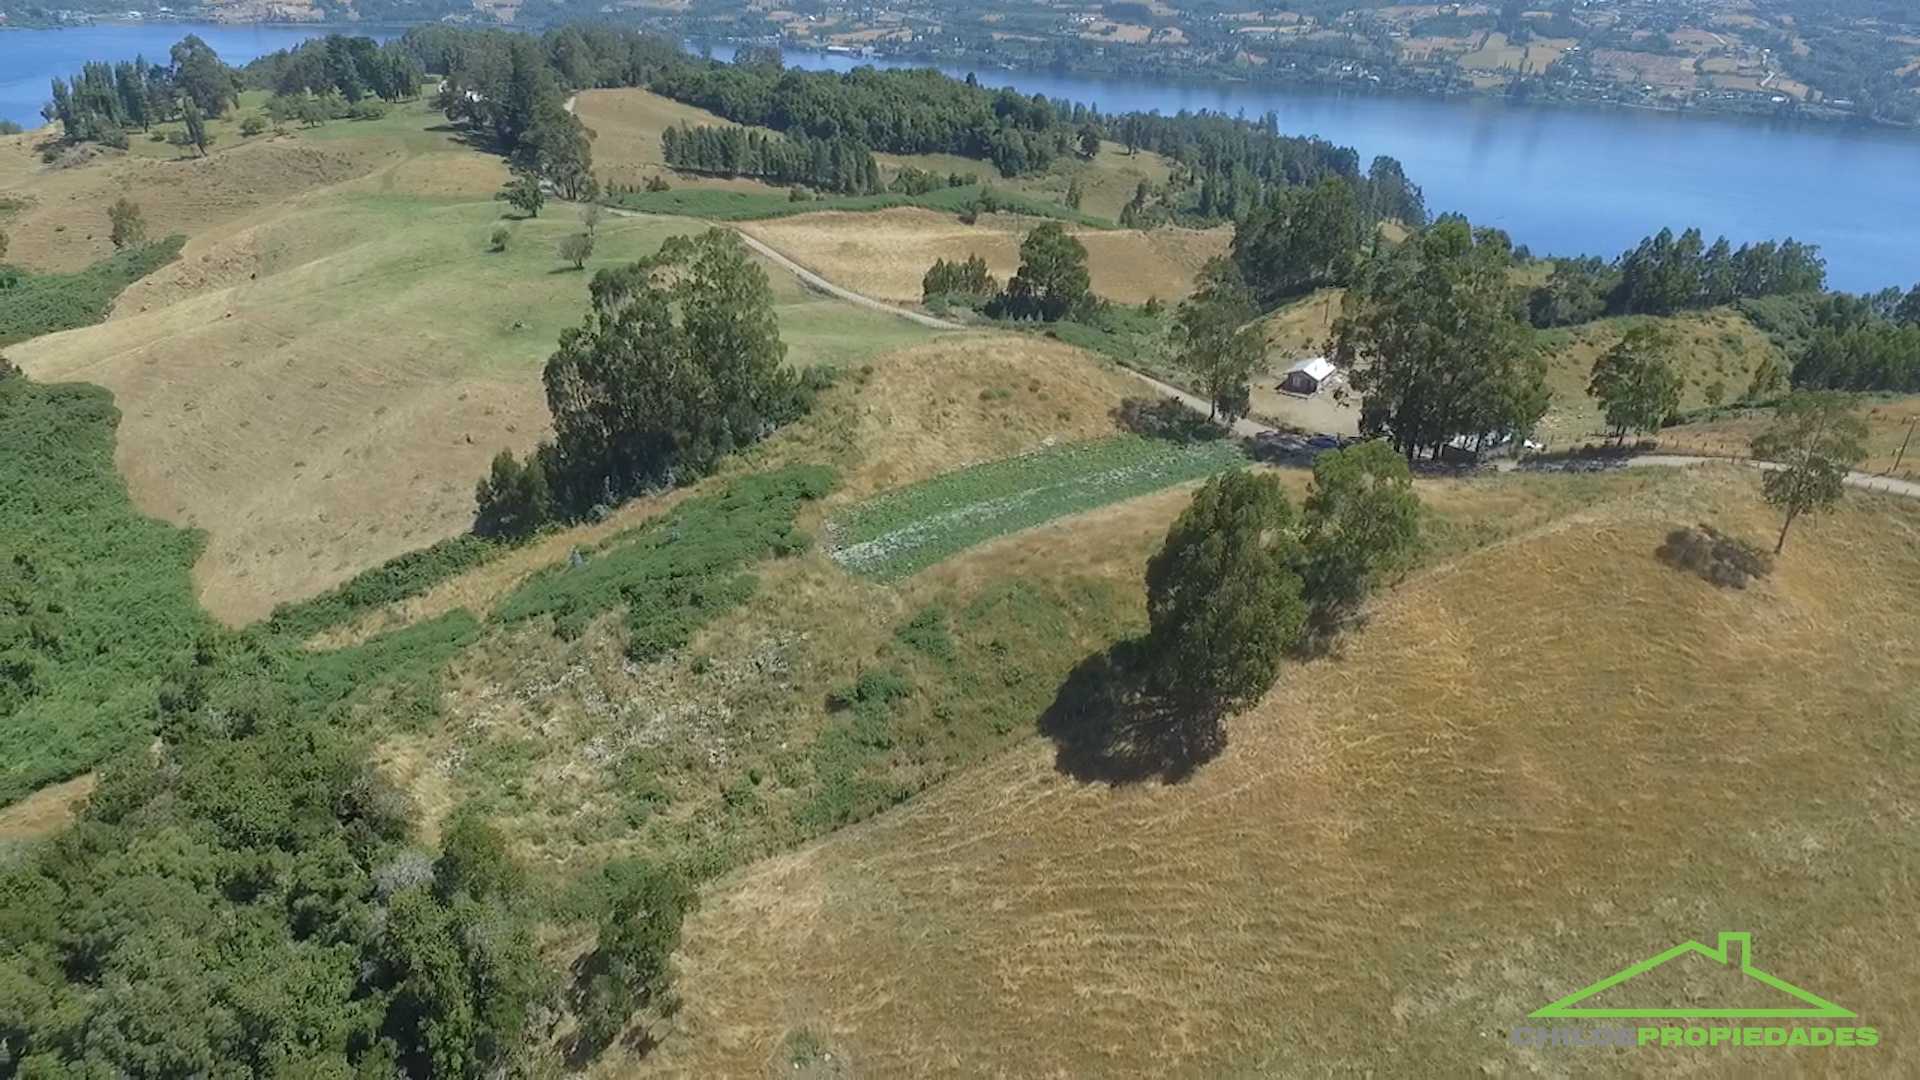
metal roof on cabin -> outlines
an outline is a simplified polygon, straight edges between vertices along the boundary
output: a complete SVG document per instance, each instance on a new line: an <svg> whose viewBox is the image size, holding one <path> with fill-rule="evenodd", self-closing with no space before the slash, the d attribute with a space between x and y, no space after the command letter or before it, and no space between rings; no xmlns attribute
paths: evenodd
<svg viewBox="0 0 1920 1080"><path fill-rule="evenodd" d="M1287 374L1302 372L1306 374L1317 382L1325 380L1336 371L1335 367L1326 357L1313 357L1298 361L1288 368Z"/></svg>

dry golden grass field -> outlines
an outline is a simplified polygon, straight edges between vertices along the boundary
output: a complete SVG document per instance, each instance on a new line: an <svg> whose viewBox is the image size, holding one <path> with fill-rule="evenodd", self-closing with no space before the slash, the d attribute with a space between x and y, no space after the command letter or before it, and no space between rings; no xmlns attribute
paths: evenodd
<svg viewBox="0 0 1920 1080"><path fill-rule="evenodd" d="M457 533L471 523L473 485L499 448L530 448L548 422L539 372L562 330L580 318L592 269L650 254L666 236L705 226L674 218L616 218L603 223L588 271L575 272L554 253L558 239L580 229L575 207L554 203L537 219L507 223L513 236L506 253L488 252L488 232L503 220L503 205L489 198L505 173L499 161L449 141L436 116L417 104L365 125L339 122L281 140L251 143L181 163L101 161L62 171L61 182L122 168L200 170L213 175L257 158L269 174L286 155L331 157L335 144L354 145L364 174L336 182L330 172L273 201L222 203L199 218L164 218L172 182L134 190L155 228L198 228L179 260L125 292L107 323L11 346L8 354L37 380L87 380L113 389L123 413L116 456L136 504L147 513L207 531L209 544L195 571L201 601L222 620L246 623L281 602L314 594L366 567ZM931 332L899 319L817 295L769 264L790 361L854 363L877 352L926 340ZM58 229L57 207L72 221L85 200L55 203L43 189L31 188L30 220Z"/></svg>
<svg viewBox="0 0 1920 1080"><path fill-rule="evenodd" d="M1467 1075L1619 1073L1896 1075L1920 1067L1914 1044L1895 1033L1920 1010L1920 955L1906 897L1920 850L1919 619L1910 597L1920 569L1920 508L1861 498L1796 534L1773 576L1744 591L1725 591L1665 567L1651 555L1668 528L1700 520L1757 540L1773 529L1750 474L1724 468L1675 478L1423 573L1382 600L1335 657L1292 668L1262 706L1232 721L1227 751L1186 783L1115 788L1062 776L1051 744L1031 740L877 820L738 872L710 891L679 960L685 1013L652 1065L681 1076L789 1073L796 1046L828 1047L849 1075ZM1887 1033L1874 1051L1516 1050L1504 1038L1531 1010L1670 945L1723 930L1752 931L1756 964L1845 1005ZM1668 990L1697 1003L1721 987L1707 970ZM1135 546L1156 541L1158 522L1143 522Z"/></svg>
<svg viewBox="0 0 1920 1080"><path fill-rule="evenodd" d="M787 189L750 180L673 174L663 162L660 132L680 124L730 126L721 116L640 89L602 89L581 91L576 100L575 113L593 133L594 170L606 183L641 186L650 178L666 172L676 187L694 187L780 195Z"/></svg>
<svg viewBox="0 0 1920 1080"><path fill-rule="evenodd" d="M67 781L51 784L18 801L0 808L0 858L4 858L10 845L36 840L65 828L73 818L76 805L84 802L91 794L98 781L94 773L87 773Z"/></svg>
<svg viewBox="0 0 1920 1080"><path fill-rule="evenodd" d="M191 239L181 267L191 264L228 229L258 210L272 212L333 185L384 170L387 184L428 195L491 195L507 175L500 161L460 147L425 101L404 102L379 121L335 121L321 127L241 139L235 118L253 111L254 94L242 109L212 126L221 137L208 158L181 156L178 150L137 139L126 152L87 147L81 164L48 166L34 152L45 136L35 133L0 137L0 195L27 203L9 219L10 261L36 269L72 271L112 253L105 207L124 195L140 205L153 238L181 232Z"/></svg>
<svg viewBox="0 0 1920 1080"><path fill-rule="evenodd" d="M1019 269L1019 247L1033 221L1004 215L987 215L971 226L953 216L923 209L906 208L862 213L829 211L740 224L740 228L839 285L897 303L918 303L922 297L921 279L936 258L963 259L976 254L987 260L994 275L1003 282ZM1176 300L1191 292L1196 273L1208 258L1224 253L1231 235L1227 229L1195 230L1167 228L1149 231L1070 229L1087 249L1094 292L1107 299L1138 304L1150 299Z"/></svg>
<svg viewBox="0 0 1920 1080"><path fill-rule="evenodd" d="M723 813L722 793L748 774L778 777L831 719L821 702L881 656L897 625L931 603L1023 639L1043 630L1023 621L1041 617L1050 636L1025 650L1058 665L1101 641L1136 607L1132 539L1110 553L1113 531L1099 522L1141 515L1162 531L1186 497L1175 491L1101 511L1077 540L1039 544L1038 559L972 555L893 588L850 577L821 552L761 567L762 583L752 599L705 630L684 654L643 666L625 661L618 620L604 620L577 643L560 642L543 629L505 634L455 664L446 712L461 719L438 730L394 736L379 751L383 769L412 793L430 831L448 809L464 801L485 801L528 857L543 865L576 866L630 851L703 858L720 851L731 863L786 848L809 835L791 820L805 787L771 782L757 792L753 816ZM611 522L557 533L526 553L482 567L329 638L347 640L463 607L483 613L524 575L750 470L797 462L831 462L841 473L841 488L800 522L815 535L834 508L879 490L1060 442L1114 434L1110 410L1144 388L1077 349L1022 334L963 334L879 357L868 373L830 391L813 414L693 489L630 506ZM960 727L953 745L898 764L901 774L927 785L1025 733L1017 724L998 730ZM638 742L672 794L669 811L626 825L625 765ZM1018 549L1043 529L982 550ZM941 667L924 678L953 677Z"/></svg>
<svg viewBox="0 0 1920 1080"><path fill-rule="evenodd" d="M887 180L907 166L944 174L971 174L1004 189L1063 203L1070 183L1077 178L1082 188L1082 210L1097 216L1116 218L1141 181L1163 185L1171 170L1167 160L1147 151L1129 156L1119 144L1106 143L1092 161L1065 158L1046 174L1010 179L999 177L990 162L947 154L875 154ZM729 126L729 122L710 112L639 89L583 90L576 101L576 113L593 132L595 171L609 183L637 186L668 170L661 155L660 132L678 124ZM783 196L787 189L750 180L673 174L670 181L677 187L738 191Z"/></svg>
<svg viewBox="0 0 1920 1080"><path fill-rule="evenodd" d="M1117 433L1111 413L1124 399L1144 392L1138 380L1112 369L1084 351L1024 334L968 333L950 335L874 357L869 373L829 392L809 419L782 432L715 479L656 498L633 500L604 522L560 530L442 584L420 596L372 614L321 638L318 645L341 645L463 608L484 615L513 586L540 568L562 561L574 547L590 547L669 509L689 495L710 489L743 469L790 462L829 461L841 471L841 482L827 505L837 505L974 464L1030 452L1051 444Z"/></svg>
<svg viewBox="0 0 1920 1080"><path fill-rule="evenodd" d="M1685 379L1681 408L1690 409L1708 404L1709 388L1719 384L1721 401L1733 401L1745 392L1754 370L1766 358L1785 368L1787 363L1779 348L1737 311L1724 308L1701 312L1688 312L1657 320L1676 336L1677 345L1669 358ZM1600 410L1586 392L1593 364L1635 324L1648 321L1650 317L1630 316L1604 319L1575 327L1539 332L1539 347L1547 361L1547 383L1553 400L1538 430L1550 445L1561 446L1604 434Z"/></svg>
<svg viewBox="0 0 1920 1080"><path fill-rule="evenodd" d="M1898 475L1920 477L1920 429L1920 395L1863 402L1857 412L1868 423L1868 457L1858 468L1875 474L1897 469ZM1736 455L1746 454L1751 439L1765 429L1771 418L1771 410L1750 410L1709 421L1663 429L1658 438L1681 448Z"/></svg>

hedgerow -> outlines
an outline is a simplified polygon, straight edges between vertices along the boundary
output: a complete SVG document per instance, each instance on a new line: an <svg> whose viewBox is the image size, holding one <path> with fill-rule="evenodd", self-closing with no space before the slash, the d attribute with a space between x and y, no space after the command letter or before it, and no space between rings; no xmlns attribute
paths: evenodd
<svg viewBox="0 0 1920 1080"><path fill-rule="evenodd" d="M421 594L439 584L484 563L509 549L504 543L469 534L463 534L395 558L359 574L322 595L277 606L264 628L269 632L305 638L347 622L364 613Z"/></svg>
<svg viewBox="0 0 1920 1080"><path fill-rule="evenodd" d="M800 506L827 493L835 481L833 470L823 466L796 466L737 479L715 494L692 498L665 517L622 535L600 550L534 575L502 603L495 617L506 623L550 615L560 637L575 637L598 615L619 605L628 608L629 656L651 660L685 644L700 626L750 596L756 581L741 568L767 556L802 552L812 541L793 524Z"/></svg>

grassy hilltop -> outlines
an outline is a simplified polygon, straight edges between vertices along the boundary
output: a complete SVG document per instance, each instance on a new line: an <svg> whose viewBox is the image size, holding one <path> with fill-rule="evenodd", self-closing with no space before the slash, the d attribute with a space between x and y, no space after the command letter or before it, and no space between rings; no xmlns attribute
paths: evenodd
<svg viewBox="0 0 1920 1080"><path fill-rule="evenodd" d="M1204 390L1203 307L1217 303L1219 352L1246 349L1251 426L1352 433L1355 401L1277 391L1289 363L1319 352L1372 286L1311 278L1249 316L1204 269L1234 228L1115 228L1138 183L1168 185L1176 163L1104 141L1008 182L1000 213L939 191L911 206L790 203L788 188L666 170L659 130L712 115L635 88L579 96L599 169L659 213L605 214L580 269L558 247L587 228L581 205L553 197L532 217L493 197L510 174L482 139L414 99L370 119L242 135L250 91L204 157L148 140L41 161L36 135L0 138L0 225L32 306L1 303L0 474L0 931L22 945L0 963L0 1075L81 1060L135 1062L151 1074L361 1068L418 1075L1250 1075L1563 1072L1571 1059L1506 1042L1528 1012L1650 953L1723 930L1752 932L1757 963L1889 1032L1873 1051L1789 1050L1763 1064L1790 1071L1883 1076L1920 1067L1899 1022L1920 1012L1907 885L1917 870L1920 502L1852 492L1831 516L1808 515L1768 571L1729 589L1675 566L1674 531L1706 524L1744 553L1779 528L1753 468L1418 471L1417 542L1337 628L1288 652L1278 684L1228 721L1218 755L1185 773L1102 736L1078 692L1150 625L1147 563L1208 478L1246 468L1299 507L1323 488L1298 441L1231 438L1141 381L1140 369ZM545 368L589 308L588 281L705 233L704 209L783 257L743 256L766 283L784 357L767 380L813 371L795 416L761 411L701 476L616 492L524 539L475 535L476 485L502 449L521 459L556 431ZM1725 304L1516 333L1516 369L1537 362L1550 399L1539 428L1558 448L1601 437L1602 409L1584 394L1595 362L1649 326L1672 332L1673 411L1703 410L1799 349ZM904 319L931 261L979 256L1007 297L1042 221L1084 251L1094 303L1050 324L929 302L948 322ZM641 412L685 383L658 343L684 332L699 271L674 262L637 310L656 319L606 367L649 370L627 405ZM1581 1057L1596 1072L1739 1075L1758 1061L1703 1047L1659 1058ZM1867 404L1869 467L1890 466L1913 403L1893 394ZM1743 441L1772 419L1753 401L1682 429L1684 437ZM1429 234L1355 217L1349 240L1386 261ZM115 254L105 206L122 195L141 205L152 243ZM1558 267L1487 262L1488 295L1544 286ZM882 172L992 170L954 155L880 155ZM1658 988L1688 1002L1720 992L1705 969ZM594 395L559 381L561 409Z"/></svg>

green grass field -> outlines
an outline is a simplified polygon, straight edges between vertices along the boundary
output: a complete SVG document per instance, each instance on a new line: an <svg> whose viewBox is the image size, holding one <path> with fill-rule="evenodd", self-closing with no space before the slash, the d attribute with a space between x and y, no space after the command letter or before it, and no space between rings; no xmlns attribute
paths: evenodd
<svg viewBox="0 0 1920 1080"><path fill-rule="evenodd" d="M966 468L866 500L830 524L835 544L832 559L853 572L885 580L908 576L969 547L1006 534L1212 474L1244 461L1239 445L1228 441L1180 444L1127 436L1054 447L1032 454Z"/></svg>
<svg viewBox="0 0 1920 1080"><path fill-rule="evenodd" d="M577 207L553 202L536 219L512 220L501 202L376 191L355 185L300 201L230 240L200 249L127 292L122 317L76 333L32 341L7 351L35 378L97 381L132 403L121 437L124 469L137 506L208 532L207 554L195 571L203 604L232 623L265 616L277 602L316 595L358 572L455 534L471 522L473 484L497 450L532 446L549 420L539 374L564 330L579 325L594 272L651 255L667 237L709 227L682 217L612 217L597 225L595 250L582 271L560 258L556 245L583 228ZM889 315L809 292L783 270L767 266L789 363L855 365L879 352L925 340L934 332ZM490 233L503 226L509 235L505 251L490 251ZM217 270L229 286L193 287Z"/></svg>

